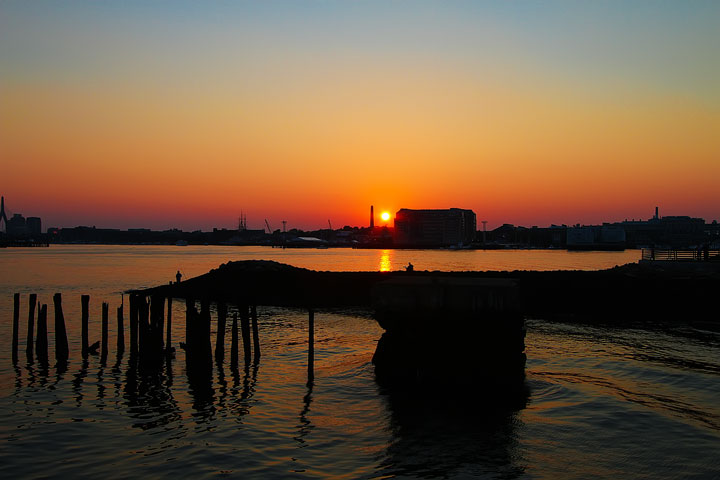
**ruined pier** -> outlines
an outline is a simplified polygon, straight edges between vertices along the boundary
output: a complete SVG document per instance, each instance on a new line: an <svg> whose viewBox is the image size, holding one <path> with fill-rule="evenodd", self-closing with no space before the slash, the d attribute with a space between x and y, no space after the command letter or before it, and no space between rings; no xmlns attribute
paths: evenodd
<svg viewBox="0 0 720 480"><path fill-rule="evenodd" d="M315 312L325 310L356 308L371 310L384 330L373 359L379 379L437 379L458 378L472 381L493 378L521 378L525 369L524 319L531 318L574 320L609 323L666 321L696 323L717 328L720 324L715 298L720 288L720 271L710 270L701 273L636 264L600 271L431 272L427 271L365 272L319 272L268 261L243 261L224 264L203 275L183 281L129 292L129 350L145 365L153 366L172 355L175 348L171 334L173 299L185 300L185 337L179 343L186 352L188 371L203 374L212 368L213 346L216 361L222 361L227 352L237 365L241 340L246 364L260 361L261 326L257 306L297 308L308 311L308 383L314 381L314 340ZM37 305L37 338L34 352L28 339L27 355L47 359L47 308L31 296L27 339L36 335L32 325ZM103 305L101 342L88 346L87 313L88 297L83 297L81 354L85 357L99 348L103 359L108 356L108 305ZM53 299L55 310L55 359L65 363L69 355L61 297L58 293ZM124 301L117 310L117 352L125 350ZM20 297L16 294L13 321L13 362L17 361ZM210 338L213 303L217 314L216 338ZM231 328L231 351L226 352L225 331Z"/></svg>

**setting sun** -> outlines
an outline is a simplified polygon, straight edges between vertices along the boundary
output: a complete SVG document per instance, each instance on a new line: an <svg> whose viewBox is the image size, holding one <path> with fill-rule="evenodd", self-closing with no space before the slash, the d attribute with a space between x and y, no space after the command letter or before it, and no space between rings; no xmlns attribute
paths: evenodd
<svg viewBox="0 0 720 480"><path fill-rule="evenodd" d="M381 219L384 221L388 221L390 218L390 214L387 212L383 212L381 215Z"/></svg>

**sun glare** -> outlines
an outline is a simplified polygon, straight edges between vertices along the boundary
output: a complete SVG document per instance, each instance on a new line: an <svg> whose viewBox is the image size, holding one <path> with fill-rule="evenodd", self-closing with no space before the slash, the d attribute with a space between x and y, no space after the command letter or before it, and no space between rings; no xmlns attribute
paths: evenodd
<svg viewBox="0 0 720 480"><path fill-rule="evenodd" d="M387 212L383 212L381 215L381 219L384 221L388 221L390 218L390 214Z"/></svg>

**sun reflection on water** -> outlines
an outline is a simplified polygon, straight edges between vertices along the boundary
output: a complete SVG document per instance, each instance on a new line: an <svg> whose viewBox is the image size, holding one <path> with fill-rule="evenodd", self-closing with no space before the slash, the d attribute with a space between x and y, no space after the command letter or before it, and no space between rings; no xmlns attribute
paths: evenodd
<svg viewBox="0 0 720 480"><path fill-rule="evenodd" d="M379 270L382 272L388 272L392 270L392 256L393 250L381 250L379 266Z"/></svg>

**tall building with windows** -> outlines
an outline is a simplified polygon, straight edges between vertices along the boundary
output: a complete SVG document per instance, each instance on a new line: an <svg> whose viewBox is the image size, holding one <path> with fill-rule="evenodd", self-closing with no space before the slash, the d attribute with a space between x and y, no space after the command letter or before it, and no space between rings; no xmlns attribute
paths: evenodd
<svg viewBox="0 0 720 480"><path fill-rule="evenodd" d="M476 231L476 214L471 210L455 208L448 209L425 209L421 210L401 209L395 214L394 243L399 246L410 246L427 247L465 245L470 243L475 239Z"/></svg>

